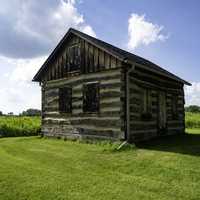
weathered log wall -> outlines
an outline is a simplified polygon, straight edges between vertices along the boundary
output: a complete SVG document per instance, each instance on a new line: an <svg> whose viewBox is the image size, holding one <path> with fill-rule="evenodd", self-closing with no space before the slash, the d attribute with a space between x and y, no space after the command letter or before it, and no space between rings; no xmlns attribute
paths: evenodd
<svg viewBox="0 0 200 200"><path fill-rule="evenodd" d="M145 70L137 66L134 71L130 74L129 81L129 110L130 120L128 125L127 120L126 83L126 71L128 66L108 53L86 41L76 36L71 36L59 50L52 60L42 77L42 131L44 135L62 137L92 137L116 139L127 139L126 131L128 127L130 131L130 138L132 141L145 140L163 134L171 134L184 131L184 99L183 84L177 82L170 79ZM89 82L99 82L100 92L100 109L98 113L83 113L83 85ZM59 88L68 87L72 88L72 113L68 114L59 112ZM160 91L164 94L165 98L166 114L166 125L165 130L160 130L159 123L160 118L159 113L160 108L159 103ZM148 90L150 109L151 117L147 119L142 118L144 97L144 89ZM78 47L78 56L73 57L77 66L71 69L71 55L69 49L75 45ZM174 107L174 96L176 96L177 102ZM175 110L176 107L176 114L174 114Z"/></svg>
<svg viewBox="0 0 200 200"><path fill-rule="evenodd" d="M153 137L164 134L166 135L178 133L184 133L184 98L183 85L181 84L157 75L147 72L136 67L134 71L130 74L129 81L129 90L130 94L129 98L130 104L130 136L132 141L146 140ZM159 92L164 92L166 100L166 126L165 130L159 130ZM150 111L151 115L150 119L142 119L142 110L144 98L143 93L144 88L145 89L149 90ZM172 97L176 95L178 100L176 104L177 108L177 114L178 115L174 116L173 109L173 102Z"/></svg>
<svg viewBox="0 0 200 200"><path fill-rule="evenodd" d="M74 77L51 81L46 82L43 86L45 91L43 97L44 114L42 130L43 134L48 136L71 137L98 137L102 138L123 139L124 137L123 126L123 122L120 115L122 107L121 104L121 81L122 83L121 68L117 68L108 71L104 71L96 73L84 74ZM98 81L100 88L100 109L99 113L91 114L84 113L82 108L83 104L83 83ZM59 106L58 99L58 94L59 88L65 86L72 87L72 114L65 114L59 113L58 106Z"/></svg>
<svg viewBox="0 0 200 200"><path fill-rule="evenodd" d="M60 79L68 77L75 76L80 74L84 74L98 72L103 70L107 70L116 68L117 67L121 67L121 61L112 56L104 51L96 47L84 40L76 36L71 36L71 37L59 50L52 63L49 64L48 68L44 73L42 77L42 82L46 82L47 81ZM70 69L69 63L70 61L69 48L74 46L77 45L79 49L81 55L77 54L76 59L78 63L80 60L80 67L75 70Z"/></svg>

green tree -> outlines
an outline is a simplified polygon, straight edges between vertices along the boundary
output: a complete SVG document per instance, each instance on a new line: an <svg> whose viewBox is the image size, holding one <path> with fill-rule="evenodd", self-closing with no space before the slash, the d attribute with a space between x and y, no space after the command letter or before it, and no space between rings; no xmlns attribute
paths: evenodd
<svg viewBox="0 0 200 200"><path fill-rule="evenodd" d="M23 116L40 116L41 115L41 111L37 109L27 109L27 110L22 112L20 115Z"/></svg>
<svg viewBox="0 0 200 200"><path fill-rule="evenodd" d="M185 111L187 112L200 113L200 106L195 105L191 105L187 107L185 107Z"/></svg>

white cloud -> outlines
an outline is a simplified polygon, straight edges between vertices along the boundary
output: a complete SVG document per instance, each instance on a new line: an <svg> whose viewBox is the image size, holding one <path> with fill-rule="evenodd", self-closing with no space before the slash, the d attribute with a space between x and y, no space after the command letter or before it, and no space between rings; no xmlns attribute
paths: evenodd
<svg viewBox="0 0 200 200"><path fill-rule="evenodd" d="M46 60L47 56L42 56L42 57L30 59L10 59L10 61L15 67L13 71L9 74L9 78L11 82L15 82L23 84L30 83L33 78L33 77L39 69L44 62Z"/></svg>
<svg viewBox="0 0 200 200"><path fill-rule="evenodd" d="M200 107L200 82L194 82L193 81L192 86L185 86L185 93L186 101L186 105L199 105Z"/></svg>
<svg viewBox="0 0 200 200"><path fill-rule="evenodd" d="M55 11L54 11L49 15L50 19L49 20L49 24L47 28L47 30L52 30L49 32L45 32L47 33L43 36L46 37L46 35L48 35L50 40L52 39L56 41L61 38L59 37L64 34L68 28L73 27L87 33L88 34L92 36L96 36L96 35L92 27L86 23L83 15L79 13L76 7L75 8L77 0L71 0L63 1L65 0L60 0L60 2L58 6Z"/></svg>
<svg viewBox="0 0 200 200"><path fill-rule="evenodd" d="M96 33L94 31L91 26L87 25L81 28L82 32L83 32L94 37L96 37Z"/></svg>
<svg viewBox="0 0 200 200"><path fill-rule="evenodd" d="M0 97L1 95L0 102L0 110L4 112L3 113L13 112L17 114L29 108L36 108L40 109L40 90L38 86L34 85L26 86L28 85L20 85L16 84L18 85L9 85L8 87L0 88Z"/></svg>
<svg viewBox="0 0 200 200"><path fill-rule="evenodd" d="M78 0L44 0L39 2L34 0L25 1L17 0L10 0L7 4L7 2L1 5L3 11L0 10L1 17L0 18L0 23L3 28L0 33L0 40L1 44L0 49L0 54L7 57L22 58L31 58L43 55L48 54L50 49L54 48L58 42L70 27L76 28L89 34L93 36L97 36L96 35L92 27L86 22L84 16L78 11L77 6ZM15 6L15 13L13 10L12 4L16 5Z"/></svg>
<svg viewBox="0 0 200 200"><path fill-rule="evenodd" d="M40 103L41 105L40 98L40 88L38 84L36 83L32 83L31 81L33 77L36 73L46 58L46 56L32 59L9 59L4 57L0 57L0 64L3 60L5 65L9 65L12 69L12 70L3 74L2 78L0 81L0 110L6 113L10 112L19 113L28 108L36 108L40 109Z"/></svg>
<svg viewBox="0 0 200 200"><path fill-rule="evenodd" d="M0 8L0 14L1 16L0 21L3 28L0 34L0 67L0 72L2 76L0 80L0 110L6 113L10 112L19 113L29 108L40 108L41 101L40 96L41 91L39 85L31 82L32 79L45 60L51 49L54 48L64 34L65 34L69 27L73 27L93 36L97 36L96 35L92 27L86 23L83 15L76 9L77 0L45 0L40 2L33 0L26 1L16 0L10 0L10 1L3 3ZM12 8L13 4L16 12L13 12Z"/></svg>
<svg viewBox="0 0 200 200"><path fill-rule="evenodd" d="M164 27L150 22L145 19L145 15L140 15L133 13L130 17L128 21L128 32L129 36L128 47L129 50L133 50L139 46L144 45L148 45L151 43L153 43L159 41L164 41L169 37L162 34L162 32Z"/></svg>

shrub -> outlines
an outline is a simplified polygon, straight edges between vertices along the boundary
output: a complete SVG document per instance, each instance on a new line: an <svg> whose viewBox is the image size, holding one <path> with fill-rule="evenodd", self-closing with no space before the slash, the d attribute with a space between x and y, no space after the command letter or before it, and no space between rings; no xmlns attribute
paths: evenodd
<svg viewBox="0 0 200 200"><path fill-rule="evenodd" d="M22 112L20 115L23 116L41 116L41 111L37 109L27 109L27 110Z"/></svg>

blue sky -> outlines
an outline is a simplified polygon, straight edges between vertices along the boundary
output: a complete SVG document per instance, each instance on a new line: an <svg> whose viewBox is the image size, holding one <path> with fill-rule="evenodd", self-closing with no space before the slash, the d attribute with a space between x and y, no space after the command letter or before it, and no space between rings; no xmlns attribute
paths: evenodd
<svg viewBox="0 0 200 200"><path fill-rule="evenodd" d="M152 23L164 26L164 33L170 36L165 43L157 42L145 47L143 46L138 47L134 52L147 58L155 62L190 81L199 81L200 68L197 60L200 56L200 41L199 37L200 33L200 23L199 25L200 14L199 10L200 6L200 1L196 0L187 1L175 0L150 0L152 1L144 0L135 0L117 1L107 0L103 3L98 0L88 0L78 6L89 24L94 28L97 35L105 40L122 47L126 48L126 44L128 40L127 30L128 24L128 19L132 13L136 13L139 15L145 14L147 20Z"/></svg>
<svg viewBox="0 0 200 200"><path fill-rule="evenodd" d="M158 64L164 68L193 83L193 86L185 89L186 97L186 104L196 104L200 105L200 69L198 59L200 55L199 49L200 45L199 34L200 36L200 27L199 23L200 15L199 9L200 3L198 0L185 1L177 0L126 0L122 1L104 0L45 0L41 1L29 0L25 1L21 0L12 0L1 3L0 12L0 71L1 75L0 82L0 110L6 113L12 111L16 113L31 107L40 108L40 89L38 85L30 81L49 54L69 28L73 27L148 59Z"/></svg>

